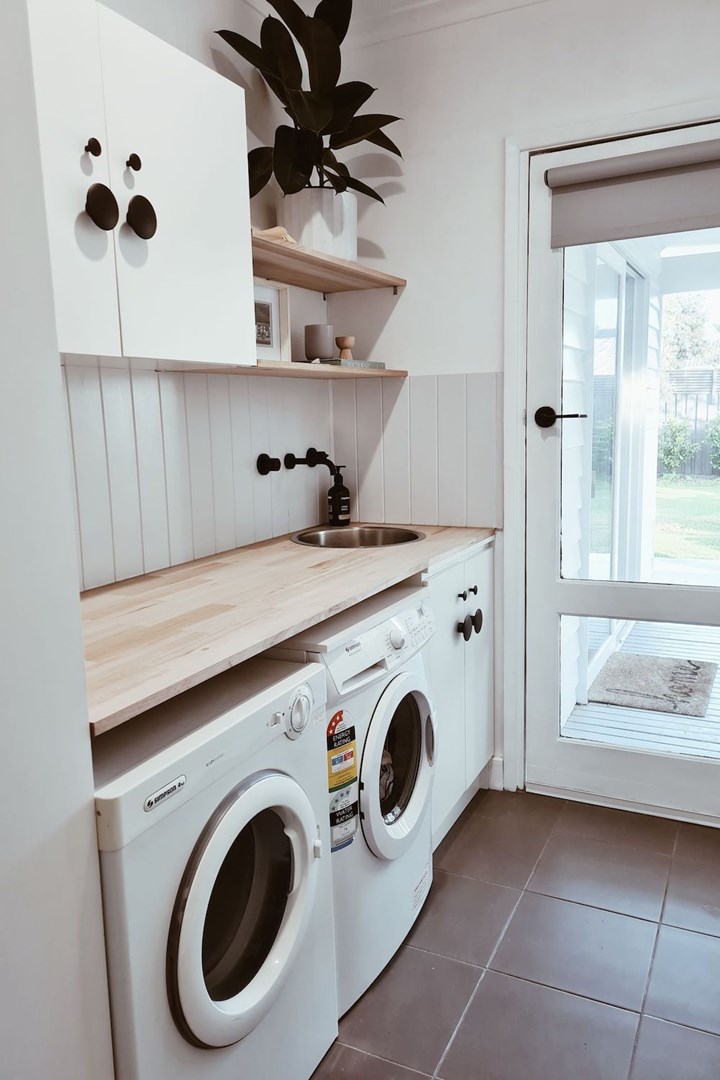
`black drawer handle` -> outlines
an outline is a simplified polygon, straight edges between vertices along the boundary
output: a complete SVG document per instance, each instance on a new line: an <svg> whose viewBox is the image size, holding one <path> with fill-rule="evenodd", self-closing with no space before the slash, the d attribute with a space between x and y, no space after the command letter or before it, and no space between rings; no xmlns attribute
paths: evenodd
<svg viewBox="0 0 720 1080"><path fill-rule="evenodd" d="M279 458L271 458L267 453L263 453L258 456L256 464L257 470L259 474L265 476L272 472L280 471L281 467L281 463Z"/></svg>
<svg viewBox="0 0 720 1080"><path fill-rule="evenodd" d="M85 152L95 157L99 157L102 153L102 148L101 144L97 138L91 137L85 146Z"/></svg>
<svg viewBox="0 0 720 1080"><path fill-rule="evenodd" d="M457 632L461 634L466 642L470 640L473 630L473 617L469 613L463 621L457 624Z"/></svg>
<svg viewBox="0 0 720 1080"><path fill-rule="evenodd" d="M154 208L148 199L141 195L133 197L129 203L126 218L128 224L141 239L148 240L154 236L157 230L157 218Z"/></svg>
<svg viewBox="0 0 720 1080"><path fill-rule="evenodd" d="M119 207L114 195L108 187L101 183L94 183L89 189L87 193L85 208L87 214L96 226L105 231L112 231L118 223L119 217Z"/></svg>
<svg viewBox="0 0 720 1080"><path fill-rule="evenodd" d="M140 157L136 153L132 153L129 157L126 162L126 167L133 171L140 171L142 167L142 162Z"/></svg>
<svg viewBox="0 0 720 1080"><path fill-rule="evenodd" d="M483 626L484 617L481 609L477 609L475 613L472 617L472 624L476 634L480 633Z"/></svg>

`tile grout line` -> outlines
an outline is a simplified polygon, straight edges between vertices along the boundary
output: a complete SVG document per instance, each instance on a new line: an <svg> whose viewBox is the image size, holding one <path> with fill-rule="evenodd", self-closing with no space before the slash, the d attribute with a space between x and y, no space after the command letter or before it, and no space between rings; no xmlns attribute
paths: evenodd
<svg viewBox="0 0 720 1080"><path fill-rule="evenodd" d="M545 842L531 870L512 910L485 965L482 973L455 1027L436 1067L432 1075L434 1080L439 1077L439 1072L446 1058L454 1040L473 1002L495 956L504 938L508 928L525 893L526 888L546 849L554 830L554 824L549 831Z"/></svg>
<svg viewBox="0 0 720 1080"><path fill-rule="evenodd" d="M333 1045L339 1045L355 1051L371 1060L379 1060L398 1067L418 1076L425 1080L433 1080L432 1075L403 1064L391 1058L384 1057L383 1055L362 1049L349 1042L343 1042L338 1035Z"/></svg>

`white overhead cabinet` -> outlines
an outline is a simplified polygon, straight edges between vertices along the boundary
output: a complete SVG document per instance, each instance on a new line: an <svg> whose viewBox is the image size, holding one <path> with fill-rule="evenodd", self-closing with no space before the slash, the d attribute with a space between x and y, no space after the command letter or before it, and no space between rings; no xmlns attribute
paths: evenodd
<svg viewBox="0 0 720 1080"><path fill-rule="evenodd" d="M432 803L433 835L435 847L465 807L466 796L493 755L494 742L493 625L493 546L486 546L471 554L461 557L427 575L435 632L425 652L431 696L436 709L438 749Z"/></svg>
<svg viewBox="0 0 720 1080"><path fill-rule="evenodd" d="M165 362L252 365L256 364L252 264L243 91L231 82L93 0L73 0L54 7L45 0L33 0L36 73L60 352L145 358ZM57 51L57 41L71 41L72 55ZM78 33L77 40L67 30L69 14Z"/></svg>

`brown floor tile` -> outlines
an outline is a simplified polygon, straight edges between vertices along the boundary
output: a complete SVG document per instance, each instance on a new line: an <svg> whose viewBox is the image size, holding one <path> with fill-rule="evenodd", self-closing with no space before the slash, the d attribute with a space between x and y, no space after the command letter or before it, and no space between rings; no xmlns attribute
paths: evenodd
<svg viewBox="0 0 720 1080"><path fill-rule="evenodd" d="M532 893L524 893L491 965L495 970L624 1008L639 1011L641 1007L657 929L656 924Z"/></svg>
<svg viewBox="0 0 720 1080"><path fill-rule="evenodd" d="M497 884L517 888L524 887L543 848L550 833L551 826L523 824L496 820L471 813L454 827L435 853L435 866L439 869Z"/></svg>
<svg viewBox="0 0 720 1080"><path fill-rule="evenodd" d="M475 797L468 808L470 813L503 821L536 825L554 825L565 805L565 800L521 791L511 792L492 790L481 790Z"/></svg>
<svg viewBox="0 0 720 1080"><path fill-rule="evenodd" d="M482 973L480 969L443 957L410 948L402 948L372 987L340 1022L340 1041L355 1048L427 1073L433 1073Z"/></svg>
<svg viewBox="0 0 720 1080"><path fill-rule="evenodd" d="M330 1049L318 1068L313 1074L311 1080L333 1080L343 1077L347 1080L420 1080L427 1075L364 1053L336 1042Z"/></svg>
<svg viewBox="0 0 720 1080"><path fill-rule="evenodd" d="M601 841L625 844L635 847L642 847L668 855L672 855L679 823L667 819L575 802L568 802L559 817L556 828L560 831L573 833Z"/></svg>
<svg viewBox="0 0 720 1080"><path fill-rule="evenodd" d="M720 859L720 829L711 827L685 823L680 823L675 855L681 857Z"/></svg>
<svg viewBox="0 0 720 1080"><path fill-rule="evenodd" d="M407 943L418 948L485 967L521 894L516 890L446 873L436 870L430 895Z"/></svg>
<svg viewBox="0 0 720 1080"><path fill-rule="evenodd" d="M668 926L661 925L644 1011L652 1016L720 1034L720 939Z"/></svg>
<svg viewBox="0 0 720 1080"><path fill-rule="evenodd" d="M598 841L568 833L554 832L527 887L532 891L624 914L658 921L670 866L670 858L654 851Z"/></svg>
<svg viewBox="0 0 720 1080"><path fill-rule="evenodd" d="M672 865L662 921L668 924L702 933L720 936L720 861L675 858Z"/></svg>
<svg viewBox="0 0 720 1080"><path fill-rule="evenodd" d="M648 1017L642 1017L639 1035L630 1080L718 1080L720 1076L720 1037Z"/></svg>
<svg viewBox="0 0 720 1080"><path fill-rule="evenodd" d="M638 1020L638 1015L596 1002L493 972L487 972L437 1074L445 1080L597 1080L625 1080L628 1074Z"/></svg>

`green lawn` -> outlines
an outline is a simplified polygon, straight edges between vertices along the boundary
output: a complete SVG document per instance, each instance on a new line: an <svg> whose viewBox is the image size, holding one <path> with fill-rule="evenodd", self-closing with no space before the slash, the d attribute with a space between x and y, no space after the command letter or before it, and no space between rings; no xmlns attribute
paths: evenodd
<svg viewBox="0 0 720 1080"><path fill-rule="evenodd" d="M655 554L660 557L684 559L720 559L720 478L685 477L665 476L657 480L657 509L655 543ZM598 483L592 505L591 550L596 553L608 553L610 541L610 485Z"/></svg>

